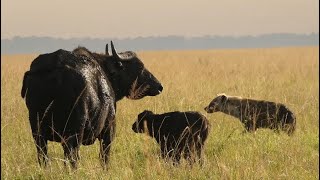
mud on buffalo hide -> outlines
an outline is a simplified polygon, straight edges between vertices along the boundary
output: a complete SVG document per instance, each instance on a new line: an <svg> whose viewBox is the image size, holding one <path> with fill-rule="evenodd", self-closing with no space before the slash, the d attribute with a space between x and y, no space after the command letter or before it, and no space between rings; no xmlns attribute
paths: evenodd
<svg viewBox="0 0 320 180"><path fill-rule="evenodd" d="M46 164L47 160L47 141L52 141L61 142L64 150L65 158L69 160L73 168L76 168L76 163L79 158L78 154L80 145L89 145L94 143L97 138L100 142L100 157L103 166L107 164L111 145L115 132L115 124L116 102L126 96L131 99L138 99L148 96L155 96L161 93L163 88L159 81L145 68L141 60L133 53L117 53L111 41L112 55L92 53L83 47L74 52L70 52L61 49L51 53L39 55L32 63L29 70L24 74L21 96L25 99L29 114L29 121L31 126L32 134L36 144L39 164ZM131 94L136 91L138 95ZM144 92L139 92L142 88Z"/></svg>

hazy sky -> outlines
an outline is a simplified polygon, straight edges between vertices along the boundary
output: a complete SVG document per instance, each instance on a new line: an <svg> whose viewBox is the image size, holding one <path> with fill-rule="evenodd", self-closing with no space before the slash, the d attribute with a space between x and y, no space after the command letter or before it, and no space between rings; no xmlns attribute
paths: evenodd
<svg viewBox="0 0 320 180"><path fill-rule="evenodd" d="M235 36L246 35L256 35L268 33L306 33L319 32L319 0L126 0L92 0L88 1L80 0L1 0L1 38L10 38L14 36L47 36L67 38L74 37L82 37L121 38L143 36L155 36L178 35L191 36L214 35L231 35Z"/></svg>

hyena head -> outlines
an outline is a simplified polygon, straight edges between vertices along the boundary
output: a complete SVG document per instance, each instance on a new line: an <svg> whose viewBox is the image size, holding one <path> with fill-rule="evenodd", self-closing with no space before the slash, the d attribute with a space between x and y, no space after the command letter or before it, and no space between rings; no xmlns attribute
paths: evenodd
<svg viewBox="0 0 320 180"><path fill-rule="evenodd" d="M212 113L214 112L221 111L224 106L225 106L225 104L228 99L227 95L223 93L224 94L218 94L217 97L214 98L207 107L204 108L204 110L208 113Z"/></svg>

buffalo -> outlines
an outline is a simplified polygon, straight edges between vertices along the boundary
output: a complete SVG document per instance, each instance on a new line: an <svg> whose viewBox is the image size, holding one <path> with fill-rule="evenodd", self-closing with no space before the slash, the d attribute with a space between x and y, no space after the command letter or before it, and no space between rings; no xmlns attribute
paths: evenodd
<svg viewBox="0 0 320 180"><path fill-rule="evenodd" d="M132 126L132 130L136 133L146 133L150 136L154 138L160 146L162 158L171 159L176 166L180 161L181 157L183 157L192 165L196 160L202 163L201 159L204 143L208 136L209 127L209 123L205 116L197 112L192 111L184 112L175 111L162 114L155 114L151 111L146 110L138 115L138 118Z"/></svg>
<svg viewBox="0 0 320 180"><path fill-rule="evenodd" d="M114 138L116 124L115 120L116 108L116 102L120 100L124 97L131 99L140 99L146 96L155 96L161 93L163 88L160 82L145 68L143 63L134 52L129 51L117 53L111 40L111 50L112 54L108 54L108 47L105 54L93 53L83 47L79 47L72 52L60 49L51 53L39 55L32 63L29 70L24 75L21 95L25 100L29 113L29 119L34 140L36 145L38 160L40 166L46 166L48 161L47 150L47 141L61 142L64 152L64 158L70 162L72 168L77 168L77 162L79 158L79 151L80 145L90 145L94 143L97 138L100 142L100 158L102 166L106 167L108 161L111 143Z"/></svg>

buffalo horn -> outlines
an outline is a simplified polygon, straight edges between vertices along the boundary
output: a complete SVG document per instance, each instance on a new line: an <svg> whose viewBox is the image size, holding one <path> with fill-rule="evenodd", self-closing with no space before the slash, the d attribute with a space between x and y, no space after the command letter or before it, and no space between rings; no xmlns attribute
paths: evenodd
<svg viewBox="0 0 320 180"><path fill-rule="evenodd" d="M108 48L108 44L106 44L105 50L105 54L109 56Z"/></svg>
<svg viewBox="0 0 320 180"><path fill-rule="evenodd" d="M117 53L115 49L112 41L111 42L111 43L112 56L114 56L117 58L120 58Z"/></svg>

